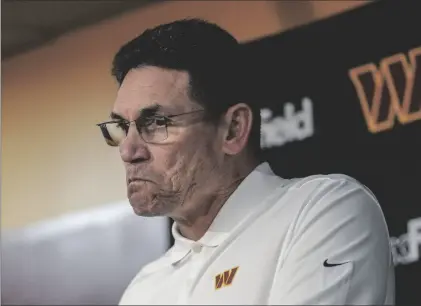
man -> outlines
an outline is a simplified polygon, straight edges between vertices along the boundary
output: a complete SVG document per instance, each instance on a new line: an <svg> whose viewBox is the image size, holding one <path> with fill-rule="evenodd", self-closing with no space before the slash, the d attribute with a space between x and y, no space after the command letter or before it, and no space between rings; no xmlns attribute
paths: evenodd
<svg viewBox="0 0 421 306"><path fill-rule="evenodd" d="M386 224L378 203L369 190L351 178L343 175L317 175L300 179L287 180L274 175L267 163L262 163L260 148L260 115L258 105L247 100L246 80L247 62L242 59L239 44L232 36L217 26L198 19L188 19L166 24L148 30L121 48L113 61L113 74L120 85L110 120L99 125L108 144L118 147L126 168L128 197L135 213L140 216L168 216L174 220L173 233L175 244L165 255L143 268L126 289L120 304L309 304L394 304L394 274Z"/></svg>

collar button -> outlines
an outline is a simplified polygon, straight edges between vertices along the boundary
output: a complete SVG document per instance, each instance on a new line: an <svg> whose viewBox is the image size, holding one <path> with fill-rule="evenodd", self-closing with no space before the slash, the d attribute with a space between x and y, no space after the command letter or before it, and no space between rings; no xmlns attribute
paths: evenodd
<svg viewBox="0 0 421 306"><path fill-rule="evenodd" d="M203 246L202 245L198 243L193 243L195 244L192 244L191 248L194 253L200 253L200 250L201 252Z"/></svg>

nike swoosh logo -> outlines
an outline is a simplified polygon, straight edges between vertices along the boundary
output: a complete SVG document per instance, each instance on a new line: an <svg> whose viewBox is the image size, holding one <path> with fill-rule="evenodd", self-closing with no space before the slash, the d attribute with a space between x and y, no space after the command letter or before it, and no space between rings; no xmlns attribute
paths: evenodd
<svg viewBox="0 0 421 306"><path fill-rule="evenodd" d="M332 267L342 265L346 263L349 263L347 262L346 262L335 264L328 263L328 260L326 259L323 264L324 267Z"/></svg>

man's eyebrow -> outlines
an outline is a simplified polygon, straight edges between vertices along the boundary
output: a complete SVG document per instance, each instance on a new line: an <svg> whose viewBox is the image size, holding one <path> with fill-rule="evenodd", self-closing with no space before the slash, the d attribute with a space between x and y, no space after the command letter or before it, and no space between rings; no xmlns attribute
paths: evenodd
<svg viewBox="0 0 421 306"><path fill-rule="evenodd" d="M164 106L160 104L154 104L139 110L140 116L141 117L152 117L156 115L166 115L170 114L176 110L174 107L165 105L166 106Z"/></svg>
<svg viewBox="0 0 421 306"><path fill-rule="evenodd" d="M140 110L140 115L143 116L152 116L156 114L159 110L163 109L162 105L157 104L153 104Z"/></svg>
<svg viewBox="0 0 421 306"><path fill-rule="evenodd" d="M110 117L111 119L118 120L126 120L124 117L114 112L111 112Z"/></svg>

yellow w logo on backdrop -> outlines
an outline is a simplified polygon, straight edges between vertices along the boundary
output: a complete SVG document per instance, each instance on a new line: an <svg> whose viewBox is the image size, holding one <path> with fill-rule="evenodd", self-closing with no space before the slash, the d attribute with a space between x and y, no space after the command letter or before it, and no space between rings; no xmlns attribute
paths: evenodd
<svg viewBox="0 0 421 306"><path fill-rule="evenodd" d="M382 59L377 67L374 63L370 63L350 69L349 74L357 93L368 129L372 133L376 133L391 129L393 128L396 119L404 125L421 119L421 70L418 66L421 58L421 46L410 50L407 54L399 53Z"/></svg>

